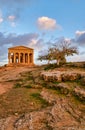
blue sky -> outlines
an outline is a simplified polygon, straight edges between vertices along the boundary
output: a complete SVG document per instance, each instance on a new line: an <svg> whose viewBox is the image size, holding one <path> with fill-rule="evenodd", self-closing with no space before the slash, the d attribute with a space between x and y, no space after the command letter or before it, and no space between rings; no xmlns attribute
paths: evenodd
<svg viewBox="0 0 85 130"><path fill-rule="evenodd" d="M7 63L7 48L12 46L21 45L22 45L34 48L35 52L35 63L39 63L36 61L39 51L44 50L53 43L57 43L59 41L65 41L70 42L74 45L78 47L79 51L79 55L74 55L73 57L69 57L67 61L84 61L85 59L85 16L84 18L85 12L85 0L0 0L0 64L1 64Z"/></svg>

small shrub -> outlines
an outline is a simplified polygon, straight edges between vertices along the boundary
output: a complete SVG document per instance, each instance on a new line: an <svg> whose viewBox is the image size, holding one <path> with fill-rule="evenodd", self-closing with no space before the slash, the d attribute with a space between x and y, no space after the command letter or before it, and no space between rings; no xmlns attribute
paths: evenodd
<svg viewBox="0 0 85 130"><path fill-rule="evenodd" d="M40 98L40 94L38 93L32 93L31 96L35 98Z"/></svg>
<svg viewBox="0 0 85 130"><path fill-rule="evenodd" d="M57 84L62 83L58 81L53 81L52 83Z"/></svg>
<svg viewBox="0 0 85 130"><path fill-rule="evenodd" d="M57 66L56 62L55 64L49 64L43 69L45 70L54 69L60 66Z"/></svg>
<svg viewBox="0 0 85 130"><path fill-rule="evenodd" d="M84 104L85 104L85 98L82 98L82 99L77 95L74 93L73 92L74 100L75 98L76 102L80 102Z"/></svg>
<svg viewBox="0 0 85 130"><path fill-rule="evenodd" d="M22 87L28 88L32 88L33 87L29 84Z"/></svg>
<svg viewBox="0 0 85 130"><path fill-rule="evenodd" d="M33 76L32 75L28 75L26 78L26 80L33 80Z"/></svg>
<svg viewBox="0 0 85 130"><path fill-rule="evenodd" d="M80 83L81 85L85 86L85 77L83 78L81 78Z"/></svg>
<svg viewBox="0 0 85 130"><path fill-rule="evenodd" d="M50 104L44 99L43 99L39 93L32 93L31 96L36 99L39 100L44 107L48 106Z"/></svg>
<svg viewBox="0 0 85 130"><path fill-rule="evenodd" d="M21 84L20 83L16 83L14 86L14 88L20 88L21 86Z"/></svg>
<svg viewBox="0 0 85 130"><path fill-rule="evenodd" d="M45 81L44 83L43 81L42 86L47 88L48 85Z"/></svg>
<svg viewBox="0 0 85 130"><path fill-rule="evenodd" d="M83 68L85 68L85 62L83 65Z"/></svg>

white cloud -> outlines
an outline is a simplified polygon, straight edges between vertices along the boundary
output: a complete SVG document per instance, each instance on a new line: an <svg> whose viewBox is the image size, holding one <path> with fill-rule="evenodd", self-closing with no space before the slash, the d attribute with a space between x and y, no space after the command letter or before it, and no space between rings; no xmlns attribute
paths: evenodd
<svg viewBox="0 0 85 130"><path fill-rule="evenodd" d="M3 21L2 12L0 10L0 23L4 22Z"/></svg>
<svg viewBox="0 0 85 130"><path fill-rule="evenodd" d="M85 61L85 55L80 56L82 55L73 55L75 56L70 56L66 58L68 62L74 62Z"/></svg>
<svg viewBox="0 0 85 130"><path fill-rule="evenodd" d="M8 20L10 21L14 21L16 18L17 17L13 15L9 15L11 16L8 16Z"/></svg>
<svg viewBox="0 0 85 130"><path fill-rule="evenodd" d="M4 22L3 21L3 18L0 18L0 23Z"/></svg>
<svg viewBox="0 0 85 130"><path fill-rule="evenodd" d="M53 30L61 28L60 27L60 25L58 25L55 19L49 18L44 16L39 18L38 18L37 22L39 29L44 30Z"/></svg>
<svg viewBox="0 0 85 130"><path fill-rule="evenodd" d="M33 48L37 47L37 43L38 39L36 38L34 38L30 40L30 44L28 41L28 45L32 48Z"/></svg>
<svg viewBox="0 0 85 130"><path fill-rule="evenodd" d="M65 42L69 43L67 44L71 43L71 39L69 38L65 38Z"/></svg>
<svg viewBox="0 0 85 130"><path fill-rule="evenodd" d="M32 46L37 44L37 39L32 39L30 43L31 47Z"/></svg>
<svg viewBox="0 0 85 130"><path fill-rule="evenodd" d="M85 46L85 30L81 31L80 32L79 30L75 32L76 35L75 40L77 44L78 42L78 45L83 46Z"/></svg>
<svg viewBox="0 0 85 130"><path fill-rule="evenodd" d="M16 27L16 19L17 19L15 15L9 15L8 18L7 18L9 22L12 27Z"/></svg>
<svg viewBox="0 0 85 130"><path fill-rule="evenodd" d="M26 44L24 45L30 44L32 40L37 40L39 37L39 35L35 33L28 33L19 35L12 33L11 33L7 35L5 35L5 33L0 32L0 46L2 49L2 45L7 46L5 45L12 44L13 46L16 45L14 46L19 45L23 45Z"/></svg>
<svg viewBox="0 0 85 130"><path fill-rule="evenodd" d="M43 43L44 45L44 40L42 39L35 38L37 39L34 38L32 39L31 40L29 44L28 42L28 45L38 51L42 50L43 47L44 49Z"/></svg>
<svg viewBox="0 0 85 130"><path fill-rule="evenodd" d="M11 22L11 26L14 27L16 27L16 23L15 22Z"/></svg>
<svg viewBox="0 0 85 130"><path fill-rule="evenodd" d="M82 36L80 35L85 34L85 31L81 31L77 30L76 33L77 36Z"/></svg>

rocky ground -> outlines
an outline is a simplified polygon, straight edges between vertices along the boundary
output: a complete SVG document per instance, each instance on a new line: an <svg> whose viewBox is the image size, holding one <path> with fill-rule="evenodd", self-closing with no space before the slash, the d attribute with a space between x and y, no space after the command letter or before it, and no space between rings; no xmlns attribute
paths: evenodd
<svg viewBox="0 0 85 130"><path fill-rule="evenodd" d="M84 81L80 78L81 76L84 80L85 69L81 69L69 68L72 69L70 74L68 71L69 69L60 68L58 69L46 71L45 72L43 67L27 68L29 67L11 67L13 68L7 67L2 67L4 68L0 68L0 118L0 130L85 130L85 99L84 95L83 98L77 98L80 96L80 92L82 93L81 95L83 95L85 91ZM62 81L63 78L61 78L60 73L63 73L62 77L64 77L65 82ZM72 80L70 81L66 81L66 76L70 78ZM57 80L58 78L54 78L55 76L53 75L58 75L59 79L59 81ZM80 79L77 79L77 82L75 82L75 77ZM83 92L81 92L82 90L83 88ZM64 73L65 76L63 76ZM81 83L82 81L83 85ZM73 76L72 74L73 71Z"/></svg>

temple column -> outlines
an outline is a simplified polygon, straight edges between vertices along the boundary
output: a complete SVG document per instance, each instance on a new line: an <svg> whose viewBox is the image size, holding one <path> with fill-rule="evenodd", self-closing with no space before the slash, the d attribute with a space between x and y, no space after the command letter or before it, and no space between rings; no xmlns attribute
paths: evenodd
<svg viewBox="0 0 85 130"><path fill-rule="evenodd" d="M31 57L32 59L31 58L32 61L32 65L33 63L33 52Z"/></svg>
<svg viewBox="0 0 85 130"><path fill-rule="evenodd" d="M16 63L16 53L14 53L14 63Z"/></svg>
<svg viewBox="0 0 85 130"><path fill-rule="evenodd" d="M25 53L23 53L23 62L25 65Z"/></svg>
<svg viewBox="0 0 85 130"><path fill-rule="evenodd" d="M32 62L34 65L34 52L32 56L33 62Z"/></svg>
<svg viewBox="0 0 85 130"><path fill-rule="evenodd" d="M18 59L19 57L19 64L20 62L20 52L19 55Z"/></svg>
<svg viewBox="0 0 85 130"><path fill-rule="evenodd" d="M29 52L28 54L28 65L29 63Z"/></svg>
<svg viewBox="0 0 85 130"><path fill-rule="evenodd" d="M29 57L31 65L32 63L33 65L33 53L30 53Z"/></svg>
<svg viewBox="0 0 85 130"><path fill-rule="evenodd" d="M25 61L27 65L28 62L28 53L25 53Z"/></svg>
<svg viewBox="0 0 85 130"><path fill-rule="evenodd" d="M10 65L10 53L8 53L8 62Z"/></svg>

